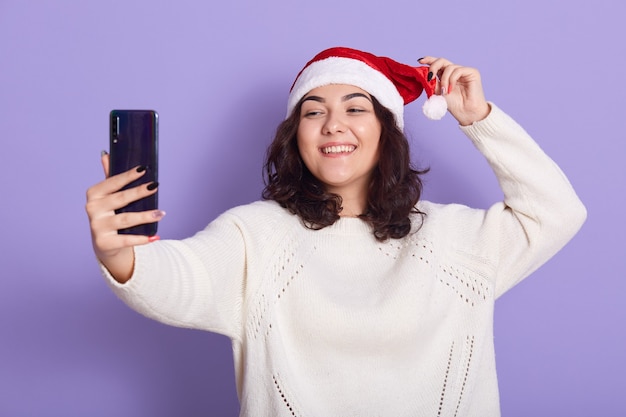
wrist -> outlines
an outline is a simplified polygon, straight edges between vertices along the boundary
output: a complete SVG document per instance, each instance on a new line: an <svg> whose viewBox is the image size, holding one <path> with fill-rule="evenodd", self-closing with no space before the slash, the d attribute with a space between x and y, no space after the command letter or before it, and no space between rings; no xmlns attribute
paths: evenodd
<svg viewBox="0 0 626 417"><path fill-rule="evenodd" d="M461 117L457 118L457 120L461 126L468 126L485 119L489 115L491 111L491 107L488 102L484 102L484 104L480 106L475 110L468 112Z"/></svg>
<svg viewBox="0 0 626 417"><path fill-rule="evenodd" d="M113 255L105 255L103 254L97 255L98 260L106 269L114 280L122 284L129 280L132 276L134 271L134 266L135 260L134 255L134 251L132 247L127 247L118 251Z"/></svg>

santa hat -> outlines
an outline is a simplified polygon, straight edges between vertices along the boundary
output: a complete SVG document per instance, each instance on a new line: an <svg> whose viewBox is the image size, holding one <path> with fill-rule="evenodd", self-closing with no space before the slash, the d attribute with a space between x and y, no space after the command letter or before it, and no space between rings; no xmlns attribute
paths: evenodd
<svg viewBox="0 0 626 417"><path fill-rule="evenodd" d="M429 118L435 120L442 118L447 110L447 105L444 97L435 95L436 77L428 81L429 68L425 66L414 67L397 62L387 57L380 57L363 51L342 47L335 47L323 51L318 54L301 70L292 86L288 100L287 117L289 116L300 99L313 89L319 87L331 84L347 84L356 86L366 91L374 97L394 114L397 126L402 130L404 123L403 118L404 106L418 98L423 90L429 98L423 106L424 114Z"/></svg>

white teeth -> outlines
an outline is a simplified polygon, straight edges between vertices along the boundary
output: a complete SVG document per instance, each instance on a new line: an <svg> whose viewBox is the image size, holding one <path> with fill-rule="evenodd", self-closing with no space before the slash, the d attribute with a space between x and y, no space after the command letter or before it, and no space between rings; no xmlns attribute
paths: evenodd
<svg viewBox="0 0 626 417"><path fill-rule="evenodd" d="M323 148L322 147L322 152L325 154L347 153L354 151L356 147L353 145L342 145L338 146L331 146Z"/></svg>

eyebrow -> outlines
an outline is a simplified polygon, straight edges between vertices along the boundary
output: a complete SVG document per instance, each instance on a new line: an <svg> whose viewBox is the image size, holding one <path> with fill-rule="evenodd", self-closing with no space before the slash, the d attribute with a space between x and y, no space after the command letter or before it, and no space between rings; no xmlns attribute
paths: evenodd
<svg viewBox="0 0 626 417"><path fill-rule="evenodd" d="M354 98L361 97L367 98L366 99L371 102L373 101L368 96L364 94L359 92L355 92L355 93L348 94L342 97L341 101L345 102ZM305 98L304 97L303 102L309 100L324 103L327 101L325 99L319 96L309 96Z"/></svg>

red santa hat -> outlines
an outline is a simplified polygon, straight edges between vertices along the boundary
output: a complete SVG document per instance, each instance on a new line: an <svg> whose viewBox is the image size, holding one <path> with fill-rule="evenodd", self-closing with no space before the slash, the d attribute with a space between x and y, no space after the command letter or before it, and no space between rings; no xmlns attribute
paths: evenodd
<svg viewBox="0 0 626 417"><path fill-rule="evenodd" d="M418 98L423 90L429 98L425 103L423 107L424 114L429 118L435 120L442 118L447 110L447 105L444 97L435 95L436 80L435 76L428 82L429 67L424 66L414 67L397 62L387 57L382 57L358 50L342 47L334 47L321 52L305 65L296 78L292 86L288 100L287 117L289 116L300 99L313 89L319 87L331 84L347 84L356 86L368 92L395 115L396 123L401 130L404 125L403 117L404 106Z"/></svg>

